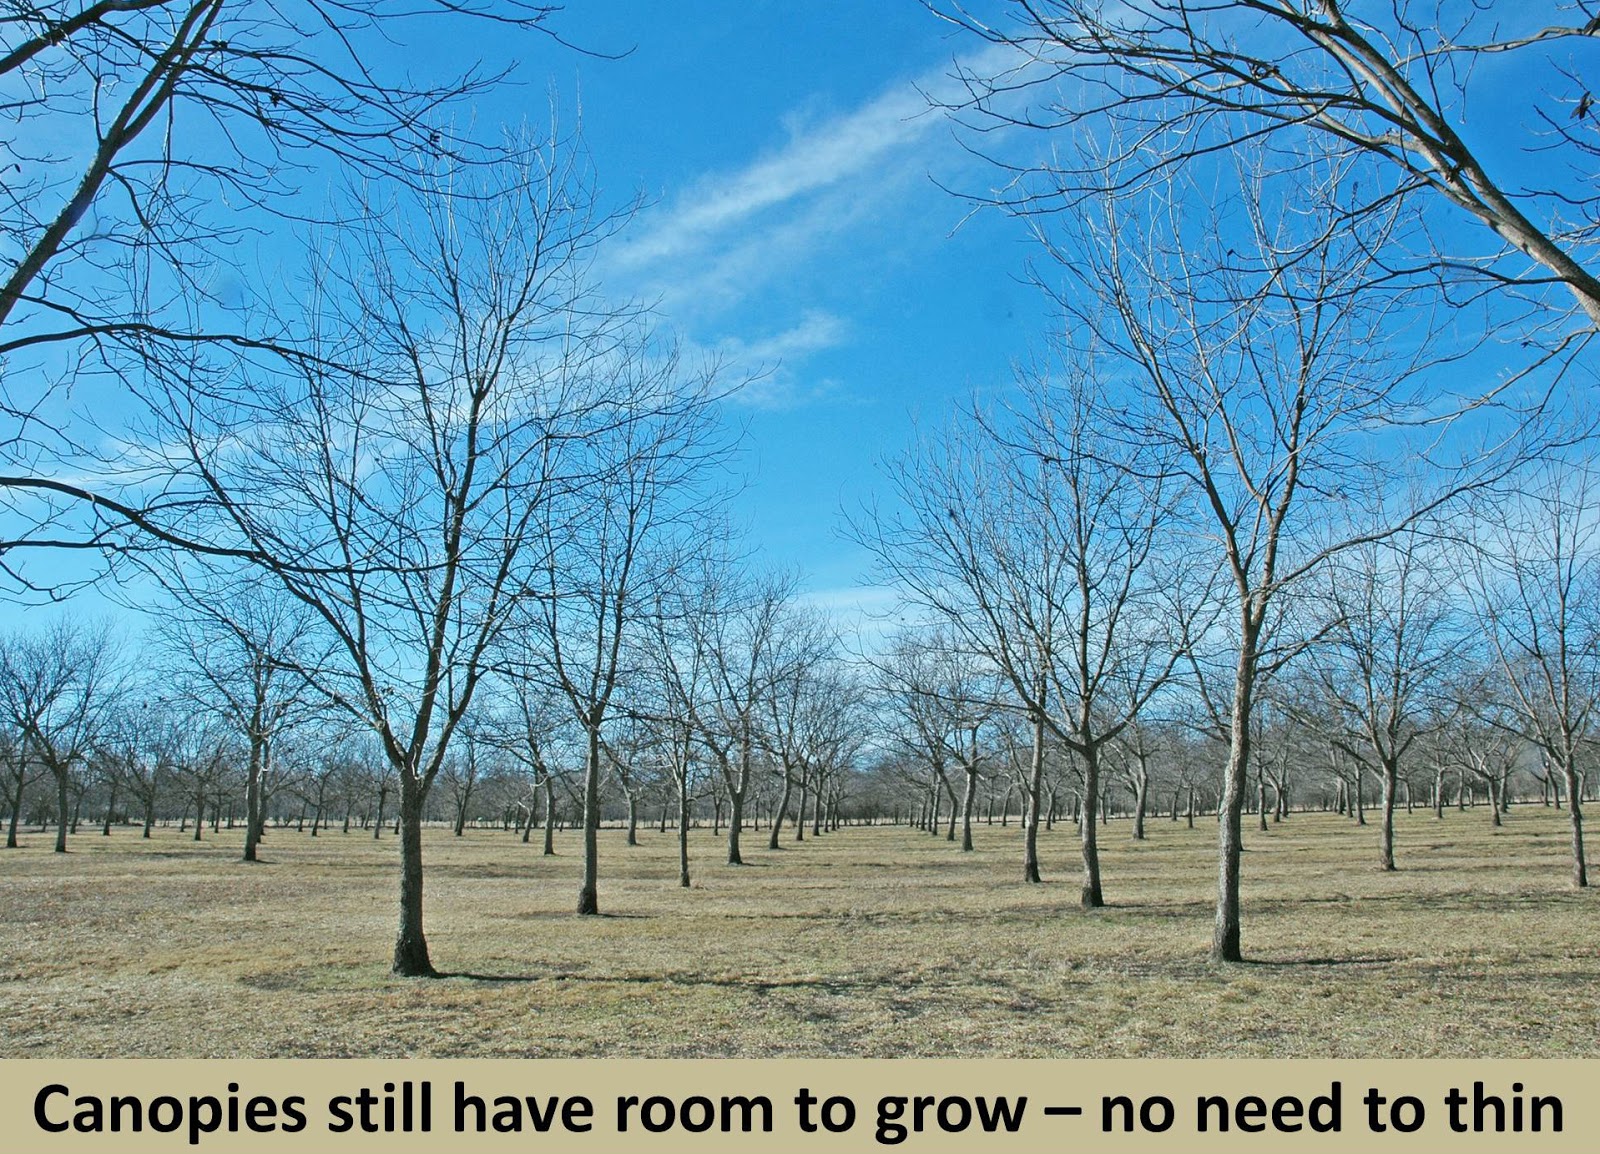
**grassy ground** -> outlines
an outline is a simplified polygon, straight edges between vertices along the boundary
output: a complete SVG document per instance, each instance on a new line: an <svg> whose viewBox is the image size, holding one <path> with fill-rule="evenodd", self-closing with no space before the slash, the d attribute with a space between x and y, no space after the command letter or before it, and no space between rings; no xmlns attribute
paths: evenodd
<svg viewBox="0 0 1600 1154"><path fill-rule="evenodd" d="M721 840L697 833L695 888L677 888L674 836L649 832L630 850L617 830L602 834L602 918L575 917L578 835L561 833L554 859L500 831L427 832L427 929L436 967L461 975L437 981L395 979L388 972L398 877L395 839L269 831L261 864L241 864L237 831L196 844L170 829L143 843L135 830L85 831L61 857L42 834L0 857L0 1056L820 1056L1341 1057L1596 1056L1600 1025L1600 894L1568 888L1566 815L1529 805L1492 831L1483 810L1401 816L1398 874L1375 871L1376 832L1326 815L1297 815L1264 835L1250 830L1245 865L1245 965L1209 966L1216 828L1153 820L1148 842L1131 843L1126 822L1104 827L1106 910L1078 910L1074 831L1069 823L1042 837L1046 885L1021 884L1019 830L979 826L977 853L901 828L850 829L774 853L748 834L745 868L721 865Z"/></svg>

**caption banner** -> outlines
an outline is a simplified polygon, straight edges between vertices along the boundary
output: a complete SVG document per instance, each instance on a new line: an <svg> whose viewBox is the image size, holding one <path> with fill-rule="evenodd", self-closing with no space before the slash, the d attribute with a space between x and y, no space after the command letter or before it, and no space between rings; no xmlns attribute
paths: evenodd
<svg viewBox="0 0 1600 1154"><path fill-rule="evenodd" d="M236 1062L4 1062L5 1131L28 1149L292 1149L541 1149L770 1150L961 1149L996 1151L1259 1149L1417 1149L1593 1150L1600 1117L1593 1104L1600 1062L915 1061L533 1061L519 1062L240 1061Z"/></svg>

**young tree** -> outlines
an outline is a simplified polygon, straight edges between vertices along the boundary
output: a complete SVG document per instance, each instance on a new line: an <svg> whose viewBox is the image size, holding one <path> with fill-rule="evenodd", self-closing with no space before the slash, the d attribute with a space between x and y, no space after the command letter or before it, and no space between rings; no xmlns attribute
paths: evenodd
<svg viewBox="0 0 1600 1154"><path fill-rule="evenodd" d="M536 517L542 552L541 571L519 591L521 650L508 657L517 676L539 678L565 699L585 742L583 787L584 865L577 913L598 914L598 832L601 814L601 785L606 769L603 732L613 700L641 658L649 607L654 604L677 537L694 526L712 496L699 487L721 450L712 437L714 365L693 373L682 368L676 349L659 347L646 329L635 329L610 346L607 356L584 368L597 426L585 437L564 441L552 458L564 475L586 477L583 487L567 487L540 508Z"/></svg>
<svg viewBox="0 0 1600 1154"><path fill-rule="evenodd" d="M740 584L719 574L707 585L701 611L688 618L693 643L704 663L704 698L686 702L698 739L718 773L729 804L727 864L743 865L741 841L746 803L766 736L764 728L771 697L794 669L798 658L788 645L794 628L793 603L796 577L778 573Z"/></svg>
<svg viewBox="0 0 1600 1154"><path fill-rule="evenodd" d="M585 479L559 471L560 450L613 428L616 411L591 371L616 332L617 315L596 301L584 277L589 256L614 223L597 212L589 173L571 141L524 143L515 163L468 171L418 155L410 185L357 190L351 229L321 256L302 343L325 353L294 362L293 371L261 376L241 364L239 385L189 374L194 364L170 364L149 393L156 419L149 442L165 451L173 482L196 494L182 532L228 544L315 617L333 655L321 669L307 672L323 697L374 733L384 761L398 780L401 880L394 972L413 976L434 975L423 925L422 821L428 793L478 689L515 600L538 583L550 549L540 525L552 500Z"/></svg>
<svg viewBox="0 0 1600 1154"><path fill-rule="evenodd" d="M1414 524L1385 539L1363 543L1334 557L1325 574L1327 605L1336 614L1331 634L1311 656L1322 696L1333 711L1334 730L1328 736L1351 760L1375 774L1382 788L1379 869L1394 871L1394 814L1397 792L1411 750L1445 714L1437 707L1445 676L1460 648L1460 635L1445 555L1434 545L1435 535Z"/></svg>
<svg viewBox="0 0 1600 1154"><path fill-rule="evenodd" d="M1023 787L1027 803L1024 879L1039 881L1037 849L1047 732L1077 759L1082 771L1081 811L1082 903L1087 909L1103 905L1097 837L1101 754L1170 677L1182 647L1183 600L1170 595L1181 583L1177 569L1159 568L1158 536L1171 514L1160 453L1106 435L1096 411L1099 386L1089 365L1069 365L1060 381L1039 374L1023 378L1021 405L1004 415L974 412L947 437L891 467L900 508L888 515L870 514L856 530L886 577L950 630L955 646L991 665L1033 730L1033 750Z"/></svg>
<svg viewBox="0 0 1600 1154"><path fill-rule="evenodd" d="M1192 170L1174 178L1144 215L1109 197L1096 213L1068 222L1050 250L1074 271L1075 291L1061 297L1074 330L1132 371L1125 436L1166 448L1178 462L1196 540L1211 542L1225 581L1226 623L1213 628L1213 638L1227 637L1225 692L1202 694L1229 743L1219 821L1218 900L1211 956L1218 961L1240 961L1239 875L1254 709L1262 682L1300 650L1307 632L1292 601L1301 585L1333 556L1362 542L1382 539L1507 469L1510 454L1453 459L1429 452L1458 408L1429 389L1425 371L1438 364L1427 338L1429 318L1406 293L1389 294L1382 256L1402 220L1350 213L1348 203L1360 174L1344 156L1325 156L1280 166L1266 157L1201 177ZM1358 488L1365 478L1385 478L1383 461L1410 456L1427 482L1383 500ZM1212 204L1202 226L1194 206ZM1390 351L1380 363L1369 352L1379 346Z"/></svg>
<svg viewBox="0 0 1600 1154"><path fill-rule="evenodd" d="M1564 784L1571 833L1572 885L1589 885L1583 834L1582 801L1582 756L1592 744L1600 714L1600 506L1592 463L1586 459L1550 465L1521 490L1521 501L1498 517L1480 516L1472 597L1489 648L1499 695L1515 716L1520 734L1546 757Z"/></svg>
<svg viewBox="0 0 1600 1154"><path fill-rule="evenodd" d="M307 670L315 674L323 662L315 648L315 623L303 604L257 578L230 585L219 581L197 583L179 568L169 571L165 584L181 611L163 618L163 640L175 664L178 696L197 710L212 712L235 729L248 751L245 784L246 833L242 860L256 862L265 818L264 795L278 737L309 711Z"/></svg>
<svg viewBox="0 0 1600 1154"><path fill-rule="evenodd" d="M115 707L121 686L115 650L108 632L64 620L40 633L14 633L0 640L0 706L5 712L5 720L19 739L18 759L32 757L55 780L57 791L57 825L54 852L65 854L70 821L69 794L73 787L73 773L88 761Z"/></svg>

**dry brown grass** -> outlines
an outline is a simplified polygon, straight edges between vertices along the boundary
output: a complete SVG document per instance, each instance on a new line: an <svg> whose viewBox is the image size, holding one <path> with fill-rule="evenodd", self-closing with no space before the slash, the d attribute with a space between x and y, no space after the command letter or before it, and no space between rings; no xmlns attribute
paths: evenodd
<svg viewBox="0 0 1600 1154"><path fill-rule="evenodd" d="M1342 1057L1595 1056L1600 1027L1600 895L1568 888L1565 814L1529 806L1492 831L1482 811L1401 817L1398 874L1374 870L1376 832L1329 816L1297 815L1268 833L1247 835L1244 966L1207 965L1214 881L1214 826L1153 821L1147 843L1130 842L1126 822L1105 827L1104 876L1110 908L1086 914L1076 907L1076 850L1070 823L1043 837L1046 885L1021 884L1019 830L979 826L976 854L903 828L850 829L774 853L749 836L746 868L721 865L721 841L696 834L696 887L677 888L674 837L649 831L632 850L611 829L602 834L602 918L575 917L578 835L562 833L554 859L500 831L427 833L427 926L436 966L460 975L436 982L389 975L397 872L395 840L270 830L261 864L241 864L237 832L195 844L171 830L143 843L134 830L86 831L62 858L41 834L0 855L0 1056L821 1056Z"/></svg>

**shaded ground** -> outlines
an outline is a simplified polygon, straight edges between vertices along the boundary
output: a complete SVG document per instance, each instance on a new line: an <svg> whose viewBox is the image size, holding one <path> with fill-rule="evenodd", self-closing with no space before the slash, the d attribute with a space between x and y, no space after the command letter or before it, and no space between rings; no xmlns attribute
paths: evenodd
<svg viewBox="0 0 1600 1154"><path fill-rule="evenodd" d="M1245 966L1208 966L1216 827L1152 821L1147 843L1131 843L1126 822L1105 826L1103 863L1108 910L1078 910L1075 832L1069 822L1041 838L1046 885L1020 883L1020 830L979 826L976 854L903 828L851 829L769 853L764 834L746 838L746 868L721 865L722 841L696 834L696 888L677 888L674 835L647 831L631 850L618 830L602 834L602 918L577 918L578 835L562 832L554 859L500 831L427 832L427 927L436 967L462 975L435 982L389 975L398 876L396 840L270 830L258 865L239 863L239 831L196 844L170 829L143 843L134 829L86 830L62 858L40 834L0 858L0 1057L396 1056L1463 1057L1595 1056L1600 1035L1600 894L1568 888L1566 814L1528 805L1493 831L1483 810L1401 816L1397 874L1376 871L1376 832L1330 816L1296 815L1265 835L1249 830L1245 866Z"/></svg>

